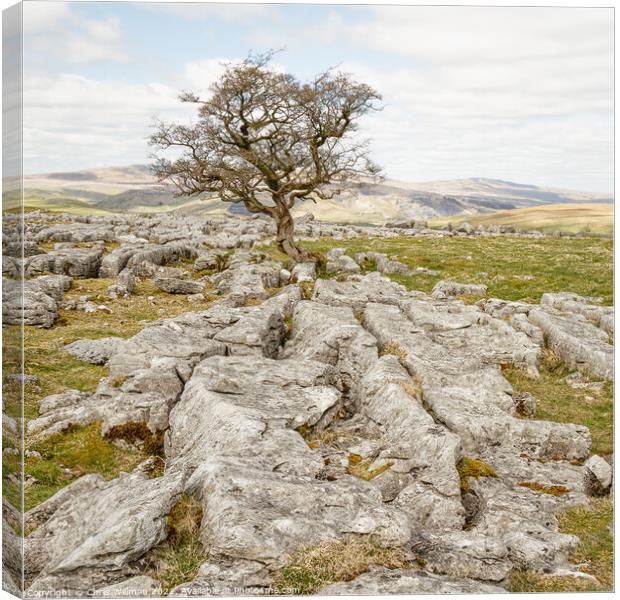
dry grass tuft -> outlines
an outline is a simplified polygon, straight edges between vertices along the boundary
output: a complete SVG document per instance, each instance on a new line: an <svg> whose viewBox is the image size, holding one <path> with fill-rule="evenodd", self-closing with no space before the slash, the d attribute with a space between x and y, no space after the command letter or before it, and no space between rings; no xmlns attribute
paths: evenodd
<svg viewBox="0 0 620 600"><path fill-rule="evenodd" d="M359 454L350 454L348 458L348 465L346 471L347 473L365 481L369 481L380 475L391 468L394 463L390 462L384 464L374 469L370 469L375 460L374 456L365 460Z"/></svg>
<svg viewBox="0 0 620 600"><path fill-rule="evenodd" d="M131 444L139 446L146 454L156 456L163 456L164 452L164 448L163 431L158 431L153 433L144 422L137 422L132 421L114 426L106 433L105 438L113 440L125 440Z"/></svg>
<svg viewBox="0 0 620 600"><path fill-rule="evenodd" d="M548 494L557 497L559 497L569 492L569 489L564 486L560 485L555 485L545 486L544 484L537 482L529 482L526 481L518 483L519 486L527 488L533 491Z"/></svg>
<svg viewBox="0 0 620 600"><path fill-rule="evenodd" d="M414 398L415 398L423 402L424 396L421 377L415 376L409 381L402 381L402 380L398 382L405 392Z"/></svg>
<svg viewBox="0 0 620 600"><path fill-rule="evenodd" d="M127 381L128 377L128 376L121 375L117 375L110 378L110 385L115 388L119 388Z"/></svg>
<svg viewBox="0 0 620 600"><path fill-rule="evenodd" d="M299 283L302 292L303 298L307 300L311 300L314 292L315 282L304 281L304 282Z"/></svg>
<svg viewBox="0 0 620 600"><path fill-rule="evenodd" d="M388 548L380 546L372 537L351 537L342 541L326 541L316 545L303 548L292 555L289 564L276 575L272 585L277 593L298 594L314 594L322 588L335 582L348 581L367 571L371 565L385 566L391 570L411 566L410 556L401 548Z"/></svg>
<svg viewBox="0 0 620 600"><path fill-rule="evenodd" d="M396 356L401 364L406 360L407 354L406 350L402 346L396 342L393 341L386 344L382 349L380 355L392 355Z"/></svg>

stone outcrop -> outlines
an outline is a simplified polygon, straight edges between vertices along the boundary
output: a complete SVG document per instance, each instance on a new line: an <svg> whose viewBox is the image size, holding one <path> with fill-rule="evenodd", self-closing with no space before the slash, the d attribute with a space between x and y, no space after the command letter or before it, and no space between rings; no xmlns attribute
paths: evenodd
<svg viewBox="0 0 620 600"><path fill-rule="evenodd" d="M29 325L48 328L52 326L58 317L58 305L62 301L64 294L71 286L71 278L64 275L48 275L25 281L7 279L3 280L3 325L18 325L22 323L22 316L24 325Z"/></svg>
<svg viewBox="0 0 620 600"><path fill-rule="evenodd" d="M25 263L25 274L27 278L50 273L65 275L76 278L96 278L99 272L103 251L99 248L82 248L77 247L54 250L48 253L29 257Z"/></svg>

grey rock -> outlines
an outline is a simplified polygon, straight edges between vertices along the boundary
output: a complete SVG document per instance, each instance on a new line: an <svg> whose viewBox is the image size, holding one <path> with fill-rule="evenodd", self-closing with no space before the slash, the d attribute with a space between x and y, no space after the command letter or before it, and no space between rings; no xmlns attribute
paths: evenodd
<svg viewBox="0 0 620 600"><path fill-rule="evenodd" d="M3 277L8 278L17 278L21 276L21 261L18 259L10 256L4 255L2 257L2 273Z"/></svg>
<svg viewBox="0 0 620 600"><path fill-rule="evenodd" d="M65 346L64 350L80 360L94 364L101 365L106 364L112 355L119 352L120 348L124 342L123 338L114 337L91 340L87 339L78 340Z"/></svg>
<svg viewBox="0 0 620 600"><path fill-rule="evenodd" d="M402 286L382 276L378 273L370 273L360 278L351 277L345 282L340 282L320 279L316 281L312 299L315 301L336 306L347 306L360 311L370 302L390 304L397 304L408 296L406 289Z"/></svg>
<svg viewBox="0 0 620 600"><path fill-rule="evenodd" d="M360 266L350 257L344 254L336 257L329 258L326 267L327 272L357 273L361 272Z"/></svg>
<svg viewBox="0 0 620 600"><path fill-rule="evenodd" d="M102 258L99 276L102 278L112 278L118 276L127 266L128 262L133 255L145 248L145 243L138 243L136 244L125 244L120 247L113 250L107 254Z"/></svg>
<svg viewBox="0 0 620 600"><path fill-rule="evenodd" d="M336 260L341 257L345 255L347 249L339 247L337 248L333 248L328 251L326 256L328 260Z"/></svg>
<svg viewBox="0 0 620 600"><path fill-rule="evenodd" d="M138 266L142 263L150 263L156 265L162 265L182 259L194 259L197 255L197 250L193 245L177 242L170 242L172 243L159 245L151 244L134 252L128 260L126 264L120 270L126 266L132 269Z"/></svg>
<svg viewBox="0 0 620 600"><path fill-rule="evenodd" d="M603 495L609 492L611 488L613 472L610 464L601 457L597 455L592 455L584 464L586 470L585 477L585 486L588 493L594 496Z"/></svg>
<svg viewBox="0 0 620 600"><path fill-rule="evenodd" d="M442 280L435 285L432 291L432 297L437 298L444 298L455 297L465 295L479 296L482 297L487 294L487 286L480 284L466 284Z"/></svg>
<svg viewBox="0 0 620 600"><path fill-rule="evenodd" d="M116 283L108 287L107 292L109 296L113 299L121 297L128 297L133 291L137 283L137 278L130 270L125 269L119 273Z"/></svg>
<svg viewBox="0 0 620 600"><path fill-rule="evenodd" d="M282 354L283 358L297 358L316 360L334 366L340 375L339 387L350 401L355 404L359 394L359 383L365 373L378 358L376 339L362 328L349 307L333 307L309 301L302 301L297 304L293 316L293 324L290 338Z"/></svg>
<svg viewBox="0 0 620 600"><path fill-rule="evenodd" d="M533 308L529 313L529 320L541 329L545 335L548 347L555 351L570 368L586 371L593 374L606 379L613 379L613 348L608 342L608 335L604 332L587 321L584 317L574 316L567 316L554 309Z"/></svg>
<svg viewBox="0 0 620 600"><path fill-rule="evenodd" d="M291 273L292 277L292 281L300 283L305 282L312 282L316 280L316 263L312 262L307 262L303 263L297 263L293 268Z"/></svg>
<svg viewBox="0 0 620 600"><path fill-rule="evenodd" d="M142 575L129 578L117 583L94 590L93 589L92 597L115 598L157 597L162 597L162 588L161 584L152 578L147 576Z"/></svg>
<svg viewBox="0 0 620 600"><path fill-rule="evenodd" d="M199 254L194 263L194 267L195 271L216 269L223 270L226 266L228 262L228 255L224 252L204 252L206 253Z"/></svg>
<svg viewBox="0 0 620 600"><path fill-rule="evenodd" d="M70 289L72 281L71 277L64 275L44 275L32 280L24 282L25 287L39 290L51 297L58 303L62 302L65 293Z"/></svg>
<svg viewBox="0 0 620 600"><path fill-rule="evenodd" d="M430 574L424 571L412 569L398 569L390 570L385 568L373 567L366 573L359 576L350 582L338 583L327 586L320 591L320 595L363 595L382 596L398 594L450 594L503 593L507 591L499 586L484 583L471 579L445 576Z"/></svg>
<svg viewBox="0 0 620 600"><path fill-rule="evenodd" d="M47 273L53 273L62 275L66 275L77 278L96 278L98 275L103 251L99 248L67 248L69 249L54 250L46 254L36 255L27 259L25 266L25 277L32 277Z"/></svg>
<svg viewBox="0 0 620 600"><path fill-rule="evenodd" d="M187 484L188 489L203 490L205 517L203 523L203 539L209 541L210 555L215 561L230 557L251 561L257 560L276 568L284 564L288 553L303 545L348 533L375 534L387 543L402 543L409 537L409 529L403 514L383 506L380 492L365 482L349 477L341 481L327 482L316 478L324 464L294 429L303 426L321 429L330 423L340 407L340 394L333 386L336 376L333 367L319 362L296 359L272 360L264 358L213 357L202 362L196 369L170 419L170 436L166 446L170 470L182 467L196 469ZM234 493L235 489L244 490L243 494Z"/></svg>
<svg viewBox="0 0 620 600"><path fill-rule="evenodd" d="M559 454L567 459L586 457L589 451L590 437L587 428L572 425L539 421L525 421L516 418L511 386L502 376L496 365L514 363L527 365L530 354L530 347L526 337L510 329L498 331L499 324L490 322L473 325L466 324L476 313L481 314L477 307L448 306L445 312L435 311L432 316L444 320L430 326L439 331L430 334L424 325L430 320L427 302L410 300L404 304L409 320L395 307L369 303L364 313L364 324L378 340L381 348L397 348L402 362L412 376L418 380L423 392L425 405L435 418L460 436L464 449L471 453L478 454L490 445L498 447L510 447L517 453L525 452L529 455L540 457Z"/></svg>
<svg viewBox="0 0 620 600"><path fill-rule="evenodd" d="M237 355L257 355L275 358L285 335L285 331L282 313L277 306L268 305L249 309L243 312L238 320L216 334L213 339L224 344L228 354Z"/></svg>
<svg viewBox="0 0 620 600"><path fill-rule="evenodd" d="M18 325L22 324L50 328L56 320L58 315L58 307L56 301L51 297L37 288L26 284L22 285L21 281L4 279L2 293L3 297L2 316L4 325Z"/></svg>
<svg viewBox="0 0 620 600"><path fill-rule="evenodd" d="M107 483L101 476L89 476L86 484L79 480L62 491L62 497L58 501L54 496L34 509L36 514L45 514L46 518L40 521L37 528L25 539L26 571L34 580L28 590L31 594L40 590L60 588L84 591L94 585L107 582L111 576L124 574L129 564L166 538L166 517L182 491L182 476L172 475L151 479L138 470L130 474L124 474ZM29 523L33 516L31 512L25 516Z"/></svg>
<svg viewBox="0 0 620 600"><path fill-rule="evenodd" d="M599 327L609 335L614 337L614 316L613 311L612 313L601 316L599 324Z"/></svg>
<svg viewBox="0 0 620 600"><path fill-rule="evenodd" d="M229 302L234 306L242 306L249 300L266 300L269 296L268 288L277 288L281 285L280 276L281 264L269 261L258 263L245 262L246 257L242 255L235 255L228 269L223 272L213 276L212 280L221 294L227 295Z"/></svg>
<svg viewBox="0 0 620 600"><path fill-rule="evenodd" d="M202 293L204 290L204 284L196 281L189 281L181 279L162 277L158 277L154 279L155 285L161 290L171 294L184 294L186 295Z"/></svg>
<svg viewBox="0 0 620 600"><path fill-rule="evenodd" d="M112 227L104 222L100 224L89 222L74 222L70 223L53 224L40 230L34 237L35 242L46 242L50 241L79 243L97 241L114 241L114 232ZM68 216L64 215L65 219Z"/></svg>
<svg viewBox="0 0 620 600"><path fill-rule="evenodd" d="M412 550L415 554L423 559L425 569L433 573L462 577L485 581L500 582L506 580L513 568L513 564L508 557L509 552L505 544L500 539L464 531L453 531L440 534L431 533L414 536Z"/></svg>
<svg viewBox="0 0 620 600"><path fill-rule="evenodd" d="M377 468L387 463L392 467L385 473L403 475L392 500L393 505L403 509L408 516L413 529L428 528L432 530L459 529L463 526L465 514L461 503L460 482L456 467L461 451L459 438L433 419L422 404L422 390L418 389L407 372L394 356L385 355L366 373L362 385L361 412L382 429L381 451L373 465ZM382 485L383 474L376 478L377 484Z"/></svg>

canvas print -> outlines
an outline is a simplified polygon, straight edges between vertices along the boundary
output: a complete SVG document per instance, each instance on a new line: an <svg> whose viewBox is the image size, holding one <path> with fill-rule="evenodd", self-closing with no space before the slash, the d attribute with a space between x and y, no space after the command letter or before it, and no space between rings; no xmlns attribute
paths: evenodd
<svg viewBox="0 0 620 600"><path fill-rule="evenodd" d="M613 392L614 8L423 6L133 2L50 2L27 0L3 11L3 380L3 590L17 597L102 597L480 594L535 592L613 591Z"/></svg>

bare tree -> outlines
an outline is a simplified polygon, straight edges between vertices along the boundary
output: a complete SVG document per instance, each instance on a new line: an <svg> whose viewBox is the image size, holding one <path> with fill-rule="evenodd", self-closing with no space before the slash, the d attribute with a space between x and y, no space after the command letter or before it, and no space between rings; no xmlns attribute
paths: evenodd
<svg viewBox="0 0 620 600"><path fill-rule="evenodd" d="M249 212L267 214L277 222L277 247L298 262L318 259L317 255L300 248L294 240L294 222L290 211L298 200L330 199L342 190L344 185L379 173L379 168L369 159L367 139L362 141L351 135L356 129L359 117L378 108L379 94L368 85L355 82L349 75L331 70L321 73L308 83L299 82L293 75L278 72L269 65L273 53L251 56L241 63L227 63L224 74L211 88L211 96L205 100L192 93L183 93L179 100L199 104L198 121L193 125L159 123L149 143L161 152L175 148L181 151L174 160L159 156L152 167L159 180L170 182L177 188L177 195L200 195L208 192L215 193L225 202L243 202Z"/></svg>

